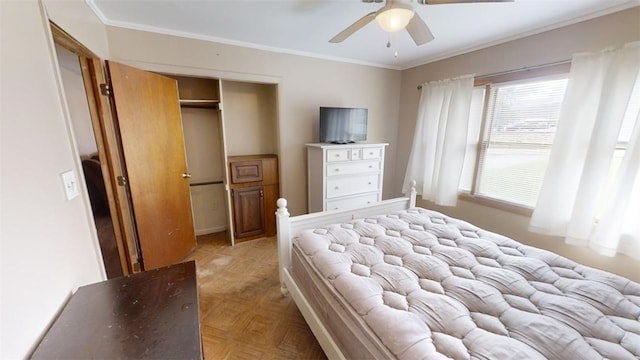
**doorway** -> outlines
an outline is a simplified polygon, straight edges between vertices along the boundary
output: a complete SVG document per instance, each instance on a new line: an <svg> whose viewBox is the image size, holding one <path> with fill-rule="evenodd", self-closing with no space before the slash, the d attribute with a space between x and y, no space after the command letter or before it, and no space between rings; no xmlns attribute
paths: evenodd
<svg viewBox="0 0 640 360"><path fill-rule="evenodd" d="M203 153L212 154L217 163L206 161L209 165L201 168L211 170L191 174L186 170L181 172L183 178L190 178L191 198L195 200L194 213L198 235L232 229L230 209L230 194L226 183L229 175L227 145L231 144L232 155L278 154L276 83L249 83L211 78L208 73L185 71L184 75L171 75L178 80L178 87L185 79L203 81L214 85L205 87L215 90L213 100L221 103L224 93L229 101L225 111L230 121L223 121L223 110L221 106L211 105L208 98L203 105L197 97L194 102L181 103L183 110L183 118L188 117L183 127L198 137L206 133L215 135L207 140L197 140L187 145L198 144L194 149L187 149L188 153L197 154L189 160L190 164ZM125 275L140 271L144 253L135 234L138 212L134 220L133 213L125 216L120 213L121 208L130 200L120 183L121 174L125 176L123 182L128 182L123 158L118 159L119 154L109 144L122 144L108 137L118 132L119 125L113 122L117 111L111 108L103 90L112 92L101 87L105 80L101 61L91 54L83 55L72 49L79 56L87 95L93 126L96 131L95 138L104 176L111 214L118 215L112 218L121 265ZM145 70L167 76L167 68L160 69L145 65ZM56 42L56 31L65 33L51 24ZM112 118L110 123L102 123L105 117ZM198 145L206 145L212 148L204 150ZM217 145L210 139L218 138ZM267 210L270 216L275 211ZM230 127L226 132L225 123ZM87 67L91 73L87 77ZM232 246L234 237L230 235ZM98 120L94 118L96 111ZM172 67L178 72L178 67ZM195 212L196 208L203 210ZM116 226L115 221L121 222Z"/></svg>
<svg viewBox="0 0 640 360"><path fill-rule="evenodd" d="M94 222L98 238L107 277L109 279L124 275L122 264L117 245L115 231L109 206L102 168L85 90L79 55L56 43L56 51L66 97L69 109L78 152L80 156L86 186L90 200Z"/></svg>
<svg viewBox="0 0 640 360"><path fill-rule="evenodd" d="M104 187L99 186L94 189L98 192L105 190L110 223L104 218L94 222L97 231L102 230L108 233L104 238L109 238L105 247L113 248L113 237L117 250L117 256L112 252L101 249L105 266L112 266L113 271L105 269L108 277L131 274L140 270L134 223L126 189L117 184L118 175L122 175L123 163L117 148L113 123L108 101L100 95L100 90L95 84L104 82L103 67L98 57L54 23L50 21L50 26L61 73L68 80L62 80L65 94L68 99L71 121L74 134L78 133L76 143L82 145L77 154L83 154L86 159L98 160L96 162L86 162L86 168L99 164L101 171L94 169L95 174L102 172ZM97 203L97 197L93 197L97 207L105 205ZM120 261L120 271L117 270L116 261ZM103 207L99 212L104 216L106 212ZM97 178L95 183L100 183Z"/></svg>

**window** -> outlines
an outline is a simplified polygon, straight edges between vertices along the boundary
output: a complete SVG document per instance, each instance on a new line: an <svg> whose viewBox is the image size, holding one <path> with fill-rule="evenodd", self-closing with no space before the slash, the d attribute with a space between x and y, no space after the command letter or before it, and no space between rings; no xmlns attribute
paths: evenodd
<svg viewBox="0 0 640 360"><path fill-rule="evenodd" d="M476 87L471 106L471 132L461 187L472 195L526 208L534 208L543 181L566 87L568 74L490 84Z"/></svg>
<svg viewBox="0 0 640 360"><path fill-rule="evenodd" d="M518 208L534 209L544 177L568 79L568 68L564 67L559 74L518 80L518 73L507 81L490 83L476 87L472 98L468 144L460 189L478 198L491 200L495 203L501 204L514 205ZM623 157L637 117L640 106L640 83L636 83L620 132L616 150L611 166L611 174L615 173ZM609 186L613 186L613 181L609 181Z"/></svg>

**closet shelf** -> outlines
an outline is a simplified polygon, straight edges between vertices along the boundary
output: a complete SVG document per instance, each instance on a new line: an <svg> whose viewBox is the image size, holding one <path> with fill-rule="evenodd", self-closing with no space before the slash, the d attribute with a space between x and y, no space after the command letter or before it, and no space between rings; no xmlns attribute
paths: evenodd
<svg viewBox="0 0 640 360"><path fill-rule="evenodd" d="M218 109L220 101L218 100L208 100L186 99L180 99L180 104L182 107L205 108L207 108Z"/></svg>

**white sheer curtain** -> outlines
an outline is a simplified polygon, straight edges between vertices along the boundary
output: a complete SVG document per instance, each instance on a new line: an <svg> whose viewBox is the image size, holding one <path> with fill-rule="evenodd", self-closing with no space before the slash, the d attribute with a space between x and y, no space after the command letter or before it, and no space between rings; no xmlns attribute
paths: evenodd
<svg viewBox="0 0 640 360"><path fill-rule="evenodd" d="M622 252L640 260L640 176L638 172L640 161L640 125L635 114L635 127L631 135L620 168L612 174L611 166L621 127L640 69L640 43L636 42L619 49L609 50L594 54L580 54L573 57L569 80L549 161L541 191L530 224L530 231L565 237L568 243L590 247L609 255ZM613 186L607 191L607 183L613 177Z"/></svg>
<svg viewBox="0 0 640 360"><path fill-rule="evenodd" d="M460 180L466 148L468 123L474 80L472 75L466 75L456 78L426 83L422 85L421 95L413 143L405 176L403 192L407 192L410 180L415 180L417 193L422 195L422 199L434 201L437 205L454 206L457 201L458 187Z"/></svg>

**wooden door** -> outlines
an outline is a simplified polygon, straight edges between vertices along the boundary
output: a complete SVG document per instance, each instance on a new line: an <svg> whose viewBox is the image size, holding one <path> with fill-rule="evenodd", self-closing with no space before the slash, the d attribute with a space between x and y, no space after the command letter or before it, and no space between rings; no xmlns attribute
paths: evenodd
<svg viewBox="0 0 640 360"><path fill-rule="evenodd" d="M264 197L263 186L237 188L232 190L233 204L235 237L240 238L257 235L264 234L265 230L264 209Z"/></svg>
<svg viewBox="0 0 640 360"><path fill-rule="evenodd" d="M107 61L107 71L109 76L117 129L120 139L126 175L144 271L180 262L196 245L192 214L187 168L177 85L176 80L113 62Z"/></svg>

